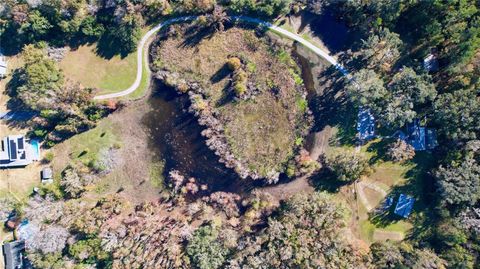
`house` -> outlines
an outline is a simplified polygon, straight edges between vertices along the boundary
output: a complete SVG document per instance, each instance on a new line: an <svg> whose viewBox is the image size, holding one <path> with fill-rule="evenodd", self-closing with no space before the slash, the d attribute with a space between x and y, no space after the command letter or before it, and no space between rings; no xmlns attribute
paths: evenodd
<svg viewBox="0 0 480 269"><path fill-rule="evenodd" d="M7 74L7 61L5 56L3 56L0 52L0 78L2 78L6 76Z"/></svg>
<svg viewBox="0 0 480 269"><path fill-rule="evenodd" d="M38 141L34 140L28 140L22 135L11 135L3 138L0 142L0 168L18 167L22 167L26 166L31 163L40 159L39 148Z"/></svg>
<svg viewBox="0 0 480 269"><path fill-rule="evenodd" d="M46 167L42 169L41 174L41 182L44 183L52 183L53 181L53 173L51 168L50 167Z"/></svg>
<svg viewBox="0 0 480 269"><path fill-rule="evenodd" d="M366 108L360 108L358 114L358 120L357 124L358 138L362 141L366 141L371 139L375 137L375 120L373 115L371 114L370 109Z"/></svg>
<svg viewBox="0 0 480 269"><path fill-rule="evenodd" d="M400 194L397 204L395 208L394 213L404 218L408 218L408 217L411 213L415 199L412 197L404 194Z"/></svg>
<svg viewBox="0 0 480 269"><path fill-rule="evenodd" d="M3 253L5 261L5 269L17 269L24 268L25 257L24 254L25 246L25 242L23 241L12 241L14 242L5 243L3 246Z"/></svg>

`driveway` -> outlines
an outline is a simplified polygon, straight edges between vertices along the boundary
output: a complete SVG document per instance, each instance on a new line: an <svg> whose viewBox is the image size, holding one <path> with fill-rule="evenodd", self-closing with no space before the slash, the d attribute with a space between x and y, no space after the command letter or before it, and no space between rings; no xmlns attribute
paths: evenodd
<svg viewBox="0 0 480 269"><path fill-rule="evenodd" d="M143 61L148 59L144 52L144 46L148 43L150 38L158 31L164 27L176 23L181 23L195 20L198 16L185 16L183 17L174 18L163 22L153 28L144 35L138 45L137 54L137 72L135 81L130 87L122 91L110 94L100 95L94 97L95 100L102 100L122 97L130 94L136 90L140 86L143 73ZM267 22L258 19L245 16L233 16L229 18L233 21L240 21L263 26L281 35L298 42L306 47L333 65L345 76L349 75L347 70L343 66L338 63L336 59L329 55L329 53L321 48L316 46L307 40L296 34Z"/></svg>

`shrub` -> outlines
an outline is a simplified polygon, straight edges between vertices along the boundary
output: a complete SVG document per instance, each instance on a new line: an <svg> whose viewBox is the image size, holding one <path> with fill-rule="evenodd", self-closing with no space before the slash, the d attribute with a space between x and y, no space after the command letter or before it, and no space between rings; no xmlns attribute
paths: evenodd
<svg viewBox="0 0 480 269"><path fill-rule="evenodd" d="M54 153L50 151L46 153L44 158L45 162L50 163L54 158Z"/></svg>
<svg viewBox="0 0 480 269"><path fill-rule="evenodd" d="M387 152L387 155L389 159L395 162L404 162L412 159L415 155L415 151L413 147L404 141L400 139L397 139L396 141L391 144Z"/></svg>
<svg viewBox="0 0 480 269"><path fill-rule="evenodd" d="M232 57L228 59L227 64L228 67L231 71L235 71L239 69L242 65L242 64L239 58L235 57Z"/></svg>
<svg viewBox="0 0 480 269"><path fill-rule="evenodd" d="M246 91L246 86L243 84L239 83L235 83L234 88L235 92L237 96L242 96Z"/></svg>

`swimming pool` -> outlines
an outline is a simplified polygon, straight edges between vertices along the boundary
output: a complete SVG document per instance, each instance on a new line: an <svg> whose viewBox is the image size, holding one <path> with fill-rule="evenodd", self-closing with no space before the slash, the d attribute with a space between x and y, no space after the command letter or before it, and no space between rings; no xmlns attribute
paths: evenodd
<svg viewBox="0 0 480 269"><path fill-rule="evenodd" d="M33 152L32 160L39 160L40 158L40 146L38 141L33 139L30 142L30 143L32 147L32 154Z"/></svg>

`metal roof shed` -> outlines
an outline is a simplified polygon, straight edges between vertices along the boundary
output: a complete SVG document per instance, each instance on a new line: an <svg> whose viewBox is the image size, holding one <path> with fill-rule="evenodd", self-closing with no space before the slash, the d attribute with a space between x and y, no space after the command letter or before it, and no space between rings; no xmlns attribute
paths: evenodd
<svg viewBox="0 0 480 269"><path fill-rule="evenodd" d="M371 139L375 137L375 119L368 108L360 108L358 114L358 119L357 126L358 136L360 140L365 141Z"/></svg>
<svg viewBox="0 0 480 269"><path fill-rule="evenodd" d="M411 213L415 199L412 197L404 194L400 194L397 204L395 208L394 213L404 218L408 218L408 217Z"/></svg>
<svg viewBox="0 0 480 269"><path fill-rule="evenodd" d="M14 269L23 268L24 264L24 258L25 242L23 241L12 241L14 242L5 243L3 246L3 252L5 259L5 268L8 269Z"/></svg>

